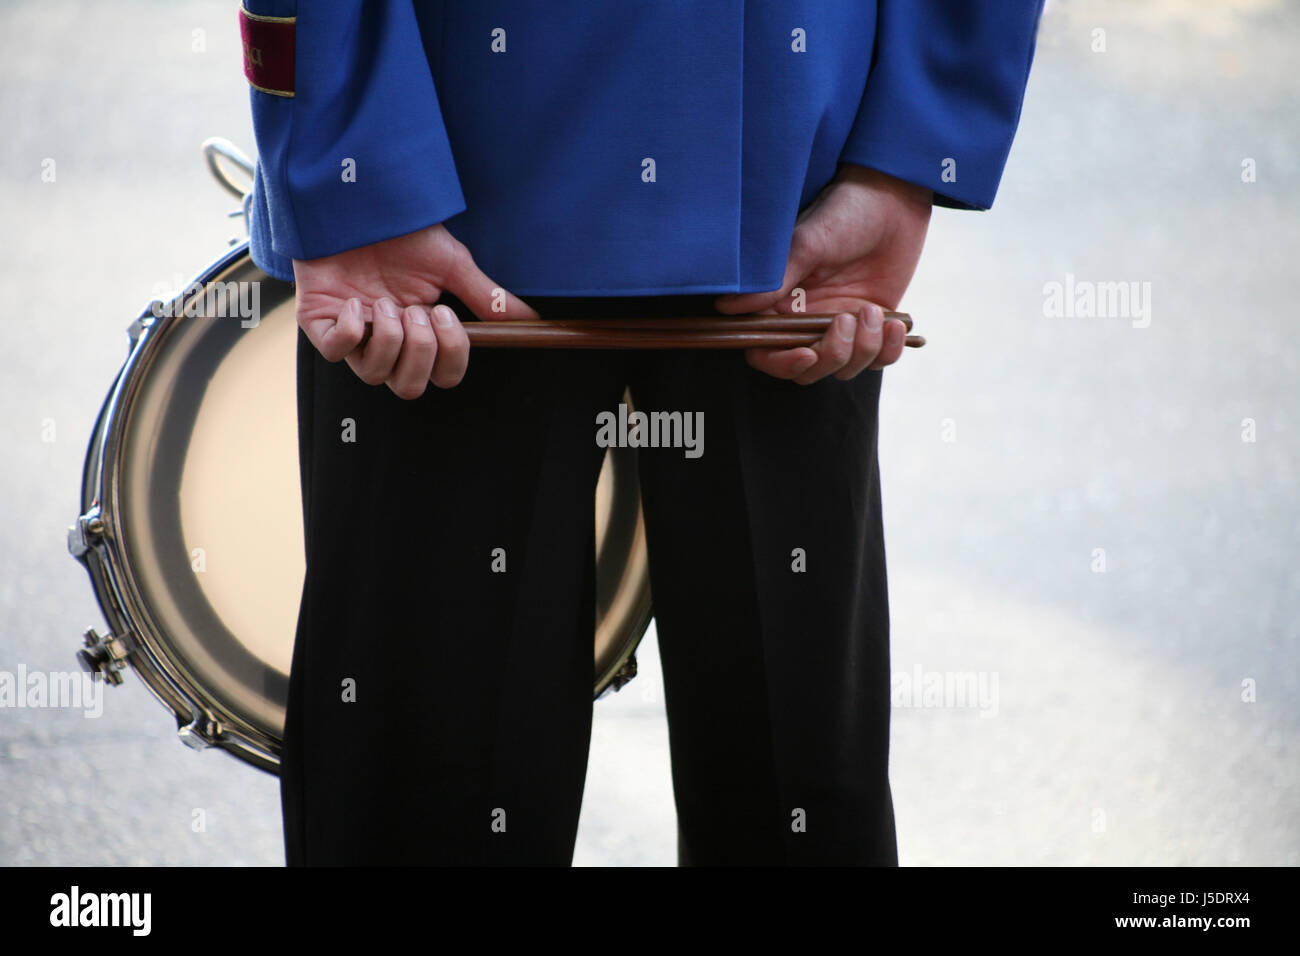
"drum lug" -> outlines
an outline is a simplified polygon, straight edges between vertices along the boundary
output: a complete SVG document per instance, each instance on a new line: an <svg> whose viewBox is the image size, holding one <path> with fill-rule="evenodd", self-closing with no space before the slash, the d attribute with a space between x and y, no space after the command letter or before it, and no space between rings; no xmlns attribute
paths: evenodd
<svg viewBox="0 0 1300 956"><path fill-rule="evenodd" d="M164 314L167 306L162 300L152 300L142 312L128 327L128 335L132 349L137 344L143 332L152 326L159 315Z"/></svg>
<svg viewBox="0 0 1300 956"><path fill-rule="evenodd" d="M70 554L76 558L81 558L88 552L100 544L104 537L106 526L100 514L99 509L95 508L79 517L74 525L68 529L67 544Z"/></svg>
<svg viewBox="0 0 1300 956"><path fill-rule="evenodd" d="M204 750L216 744L223 731L219 722L205 715L196 714L189 723L178 727L177 734L184 744L196 750Z"/></svg>
<svg viewBox="0 0 1300 956"><path fill-rule="evenodd" d="M100 677L110 684L119 685L123 682L122 672L127 666L127 652L123 641L111 633L101 637L93 627L84 632L85 648L76 653L83 670Z"/></svg>
<svg viewBox="0 0 1300 956"><path fill-rule="evenodd" d="M616 673L611 677L610 685L615 692L619 690L637 676L637 661L634 653L627 659Z"/></svg>

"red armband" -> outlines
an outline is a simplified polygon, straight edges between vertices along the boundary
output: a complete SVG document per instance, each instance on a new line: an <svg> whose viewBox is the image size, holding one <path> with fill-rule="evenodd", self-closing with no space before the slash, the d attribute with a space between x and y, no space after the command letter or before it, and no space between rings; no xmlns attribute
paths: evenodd
<svg viewBox="0 0 1300 956"><path fill-rule="evenodd" d="M254 88L266 93L287 97L294 97L296 17L274 17L252 14L241 6L239 14L243 51L244 74Z"/></svg>

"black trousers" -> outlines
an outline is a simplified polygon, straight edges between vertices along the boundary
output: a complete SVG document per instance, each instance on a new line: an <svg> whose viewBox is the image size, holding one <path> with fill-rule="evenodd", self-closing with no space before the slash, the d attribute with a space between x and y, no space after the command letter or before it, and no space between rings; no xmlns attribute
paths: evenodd
<svg viewBox="0 0 1300 956"><path fill-rule="evenodd" d="M307 563L291 676L282 761L282 799L287 864L570 864L585 778L593 705L594 491L604 450L595 443L597 413L616 410L626 385L642 411L704 412L704 453L693 460L680 448L641 448L638 457L669 728L681 864L897 864L895 829L887 774L890 695L886 575L877 456L878 370L801 387L751 370L738 351L613 352L476 350L462 384L407 402L320 358L300 331L298 361L300 452ZM712 296L528 300L543 316L708 314ZM505 549L506 573L491 569L497 548Z"/></svg>

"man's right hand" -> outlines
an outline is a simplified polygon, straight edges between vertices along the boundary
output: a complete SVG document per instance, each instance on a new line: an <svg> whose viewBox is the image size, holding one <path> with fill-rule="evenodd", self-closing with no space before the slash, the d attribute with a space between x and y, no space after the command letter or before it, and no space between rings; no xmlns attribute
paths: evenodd
<svg viewBox="0 0 1300 956"><path fill-rule="evenodd" d="M451 388L463 379L469 359L469 338L453 310L445 304L429 307L446 291L456 296L480 319L520 319L540 317L531 307L496 284L477 268L467 248L440 225L325 257L294 261L297 321L319 353L332 363L343 359L360 379L370 385L385 384L403 400L422 396L429 381L442 388ZM362 346L367 321L373 321L371 336Z"/></svg>

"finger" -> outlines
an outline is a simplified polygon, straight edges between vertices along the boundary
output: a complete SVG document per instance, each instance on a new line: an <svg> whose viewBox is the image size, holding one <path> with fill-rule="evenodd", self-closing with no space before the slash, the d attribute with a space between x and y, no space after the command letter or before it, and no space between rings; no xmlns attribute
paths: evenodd
<svg viewBox="0 0 1300 956"><path fill-rule="evenodd" d="M811 288L805 302L805 312L809 314L820 314L835 315L846 312L856 316L862 309L871 303L860 295L843 295L827 296L820 290Z"/></svg>
<svg viewBox="0 0 1300 956"><path fill-rule="evenodd" d="M516 319L540 319L539 314L524 302L503 288L478 269L468 250L462 246L456 263L446 282L446 288L464 303L478 319L489 320Z"/></svg>
<svg viewBox="0 0 1300 956"><path fill-rule="evenodd" d="M800 347L793 349L752 348L746 350L746 361L752 367L771 376L782 379L793 380L817 361L819 355L808 347Z"/></svg>
<svg viewBox="0 0 1300 956"><path fill-rule="evenodd" d="M810 348L819 355L817 360L793 380L800 384L810 384L844 367L852 357L854 343L856 336L856 317L849 313L840 313L835 318L821 339Z"/></svg>
<svg viewBox="0 0 1300 956"><path fill-rule="evenodd" d="M813 234L808 227L797 227L793 235L786 268L780 288L767 292L723 295L716 299L714 305L719 312L726 314L741 314L771 309L784 299L808 276L814 271L821 259L821 248L813 238Z"/></svg>
<svg viewBox="0 0 1300 956"><path fill-rule="evenodd" d="M836 379L847 380L853 378L876 360L881 349L883 338L882 329L883 317L882 310L872 302L860 308L855 319L855 336L851 358L842 368L834 373Z"/></svg>
<svg viewBox="0 0 1300 956"><path fill-rule="evenodd" d="M399 354L391 376L387 380L388 387L400 398L412 400L421 396L426 391L437 352L438 342L425 307L421 306L409 306L401 312L403 338Z"/></svg>
<svg viewBox="0 0 1300 956"><path fill-rule="evenodd" d="M352 298L345 303L336 318L323 317L299 322L310 342L327 361L338 362L353 352L361 341L365 331L364 310L360 299Z"/></svg>
<svg viewBox="0 0 1300 956"><path fill-rule="evenodd" d="M348 365L360 379L370 385L376 385L386 382L392 375L402 344L404 335L403 326L395 303L389 297L380 297L372 309L372 329L370 337L364 347L347 356Z"/></svg>
<svg viewBox="0 0 1300 956"><path fill-rule="evenodd" d="M876 360L867 367L874 370L883 368L898 361L905 349L905 343L907 332L906 326L901 320L891 319L884 323L883 330L883 343Z"/></svg>
<svg viewBox="0 0 1300 956"><path fill-rule="evenodd" d="M438 345L438 351L430 378L438 388L451 388L458 384L464 377L469 359L470 345L468 334L450 307L444 304L433 307L433 319Z"/></svg>

